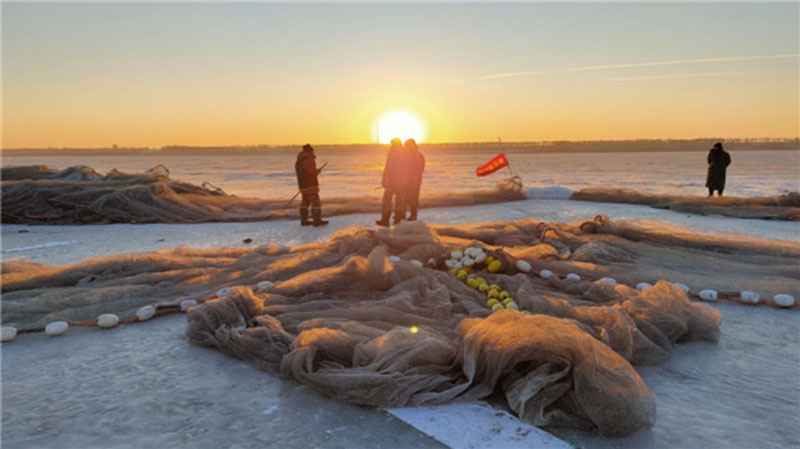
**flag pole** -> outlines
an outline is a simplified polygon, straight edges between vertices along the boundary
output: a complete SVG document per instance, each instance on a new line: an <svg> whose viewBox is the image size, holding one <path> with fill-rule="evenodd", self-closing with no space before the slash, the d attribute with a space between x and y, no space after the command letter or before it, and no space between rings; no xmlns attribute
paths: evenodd
<svg viewBox="0 0 800 449"><path fill-rule="evenodd" d="M506 155L507 167L511 174L512 178L515 176L510 166L510 162ZM498 135L498 141L500 146L501 152L505 153L504 152L501 139Z"/></svg>

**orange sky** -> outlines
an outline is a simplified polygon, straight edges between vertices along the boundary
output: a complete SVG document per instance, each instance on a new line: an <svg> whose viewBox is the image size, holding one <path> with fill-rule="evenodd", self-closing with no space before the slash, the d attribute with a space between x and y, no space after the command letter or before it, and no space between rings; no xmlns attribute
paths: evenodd
<svg viewBox="0 0 800 449"><path fill-rule="evenodd" d="M798 29L796 4L693 4L673 5L599 4L414 5L164 4L4 4L3 9L3 148L195 145L228 145L318 143L357 143L374 141L374 122L382 113L396 108L412 111L426 124L428 141L558 140L723 137L798 137Z"/></svg>

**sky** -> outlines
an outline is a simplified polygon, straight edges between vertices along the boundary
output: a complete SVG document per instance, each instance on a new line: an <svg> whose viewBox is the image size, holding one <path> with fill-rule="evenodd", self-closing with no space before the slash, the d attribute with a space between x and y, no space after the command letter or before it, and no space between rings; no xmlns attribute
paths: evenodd
<svg viewBox="0 0 800 449"><path fill-rule="evenodd" d="M630 3L387 4L187 3L2 3L2 148L197 145L234 145L318 143L338 144L374 142L378 117L391 110L409 110L425 124L427 142L579 140L721 137L798 137L798 53L798 3L714 3L642 4Z"/></svg>

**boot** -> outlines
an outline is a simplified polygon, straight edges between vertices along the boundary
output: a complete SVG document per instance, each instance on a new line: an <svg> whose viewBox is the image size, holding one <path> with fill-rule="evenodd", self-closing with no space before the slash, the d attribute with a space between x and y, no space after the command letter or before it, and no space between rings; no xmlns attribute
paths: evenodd
<svg viewBox="0 0 800 449"><path fill-rule="evenodd" d="M415 208L411 208L409 216L407 219L407 221L413 221L417 220L417 209Z"/></svg>
<svg viewBox="0 0 800 449"><path fill-rule="evenodd" d="M385 209L382 213L382 218L374 223L380 226L387 227L390 225L389 218L391 214L391 211L386 211Z"/></svg>
<svg viewBox="0 0 800 449"><path fill-rule="evenodd" d="M301 208L299 209L300 215L300 222L301 226L307 226L312 225L312 222L308 220L308 218L309 212L307 208Z"/></svg>
<svg viewBox="0 0 800 449"><path fill-rule="evenodd" d="M396 225L402 222L405 218L405 209L401 210L396 209L394 215L394 224Z"/></svg>
<svg viewBox="0 0 800 449"><path fill-rule="evenodd" d="M321 210L315 209L316 210L312 210L313 222L313 227L317 227L329 224L329 221L323 220L321 218Z"/></svg>

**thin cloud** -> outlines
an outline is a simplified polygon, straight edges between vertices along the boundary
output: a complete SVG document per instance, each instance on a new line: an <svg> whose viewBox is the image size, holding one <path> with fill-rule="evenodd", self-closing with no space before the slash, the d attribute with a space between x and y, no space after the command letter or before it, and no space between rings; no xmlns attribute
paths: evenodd
<svg viewBox="0 0 800 449"><path fill-rule="evenodd" d="M716 58L691 59L641 63L623 64L607 65L589 66L566 69L567 72L584 71L603 70L625 68L632 68L675 65L713 63L759 60L789 59L800 58L800 55L794 54L783 54L779 55L748 56L740 57Z"/></svg>
<svg viewBox="0 0 800 449"><path fill-rule="evenodd" d="M453 79L445 81L447 83L456 83L476 81L482 81L496 79L515 77L526 76L531 76L544 74L549 73L546 71L522 71L518 72L513 72L499 73L480 76L477 77Z"/></svg>
<svg viewBox="0 0 800 449"><path fill-rule="evenodd" d="M631 81L640 81L653 80L670 79L693 78L706 77L725 76L746 74L765 73L771 73L764 71L740 71L736 72L708 72L689 74L660 75L652 76L626 77L613 78L600 81L610 82Z"/></svg>
<svg viewBox="0 0 800 449"><path fill-rule="evenodd" d="M524 71L522 72L513 72L493 74L482 76L475 79L476 80L484 80L504 78L523 76L527 76L538 75L548 73L545 71Z"/></svg>

